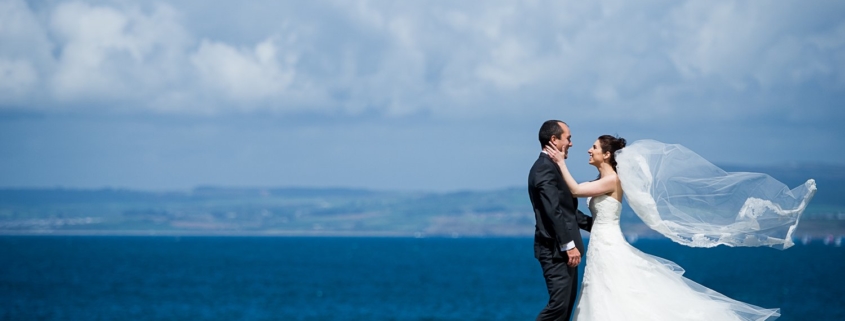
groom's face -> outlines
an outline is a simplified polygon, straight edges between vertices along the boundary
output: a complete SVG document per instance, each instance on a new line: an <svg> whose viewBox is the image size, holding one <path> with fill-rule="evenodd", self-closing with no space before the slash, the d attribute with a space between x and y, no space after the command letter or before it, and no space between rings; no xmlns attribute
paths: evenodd
<svg viewBox="0 0 845 321"><path fill-rule="evenodd" d="M566 124L559 123L563 131L559 139L554 142L555 147L561 152L563 152L566 158L568 158L568 149L572 146L571 139L571 135L570 130Z"/></svg>

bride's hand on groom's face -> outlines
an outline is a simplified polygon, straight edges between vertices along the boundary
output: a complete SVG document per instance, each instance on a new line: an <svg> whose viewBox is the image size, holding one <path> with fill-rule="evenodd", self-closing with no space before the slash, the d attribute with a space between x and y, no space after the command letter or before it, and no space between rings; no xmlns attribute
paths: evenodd
<svg viewBox="0 0 845 321"><path fill-rule="evenodd" d="M556 162L559 163L563 163L565 159L565 154L559 151L550 144L549 144L544 147L544 151Z"/></svg>

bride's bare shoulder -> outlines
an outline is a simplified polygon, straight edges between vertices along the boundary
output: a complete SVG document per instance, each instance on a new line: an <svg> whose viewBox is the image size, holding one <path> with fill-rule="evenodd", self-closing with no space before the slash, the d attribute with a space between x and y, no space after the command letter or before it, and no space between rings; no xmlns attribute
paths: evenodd
<svg viewBox="0 0 845 321"><path fill-rule="evenodd" d="M613 174L609 175L615 186L614 190L610 193L610 196L621 202L621 201L623 197L623 192L620 179L619 179L618 175L614 172Z"/></svg>

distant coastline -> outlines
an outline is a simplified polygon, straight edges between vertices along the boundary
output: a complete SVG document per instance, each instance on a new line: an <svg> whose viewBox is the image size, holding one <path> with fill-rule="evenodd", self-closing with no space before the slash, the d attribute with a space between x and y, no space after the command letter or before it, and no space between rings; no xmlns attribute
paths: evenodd
<svg viewBox="0 0 845 321"><path fill-rule="evenodd" d="M0 235L87 235L180 236L377 237L532 237L534 232L534 216L524 187L517 187L494 190L440 193L379 191L346 188L255 188L199 187L189 191L154 192L120 189L76 189L58 188L0 189ZM791 187L797 186L810 177L816 178L818 191L803 215L793 237L796 243L819 242L839 245L845 234L845 184L845 166L789 166L781 167L751 168L725 167L733 171L755 171L768 173ZM665 238L645 225L625 204L621 218L623 232L629 240ZM581 200L581 210L586 211L585 201Z"/></svg>

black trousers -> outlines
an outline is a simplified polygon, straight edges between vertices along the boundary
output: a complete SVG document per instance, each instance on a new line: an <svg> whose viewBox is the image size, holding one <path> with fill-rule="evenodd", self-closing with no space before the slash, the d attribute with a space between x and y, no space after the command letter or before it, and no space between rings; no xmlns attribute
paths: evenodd
<svg viewBox="0 0 845 321"><path fill-rule="evenodd" d="M552 243L544 244L545 242L535 242L534 246L535 254L542 268L549 295L549 301L545 308L541 311L536 320L563 321L568 321L574 309L577 291L578 267L570 267L566 264L568 258L564 255L555 255L556 248Z"/></svg>

